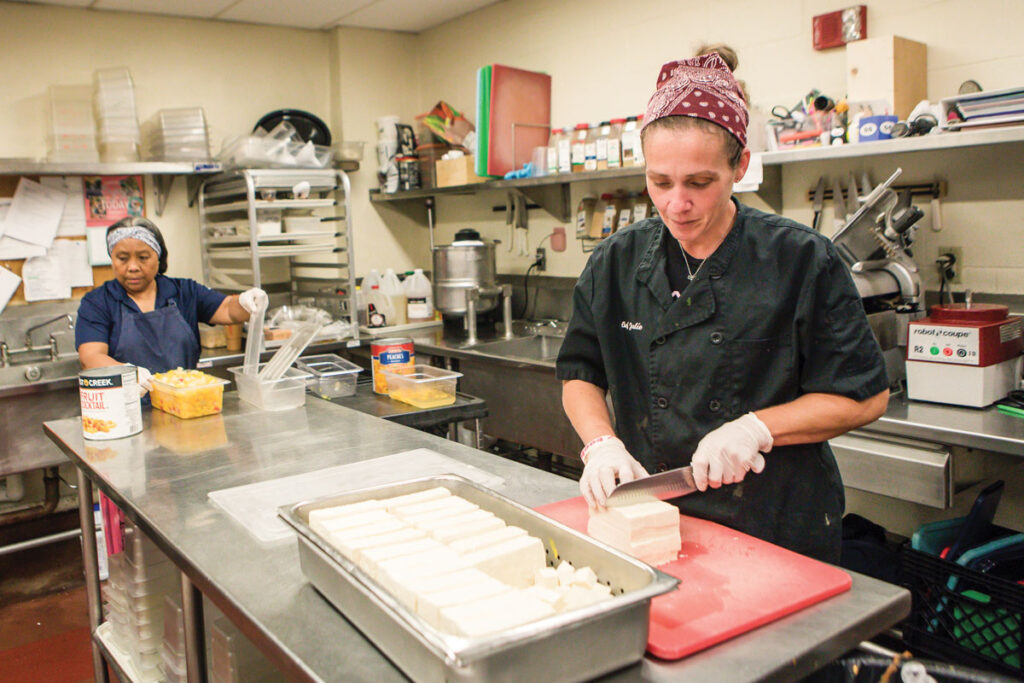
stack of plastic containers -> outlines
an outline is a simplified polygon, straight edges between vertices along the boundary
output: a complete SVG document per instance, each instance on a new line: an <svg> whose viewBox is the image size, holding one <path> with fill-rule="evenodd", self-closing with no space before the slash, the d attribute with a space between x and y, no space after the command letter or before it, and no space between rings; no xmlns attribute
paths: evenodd
<svg viewBox="0 0 1024 683"><path fill-rule="evenodd" d="M210 158L208 131L204 111L201 107L161 109L147 125L149 129L148 140L148 158L152 160L175 161L204 161Z"/></svg>
<svg viewBox="0 0 1024 683"><path fill-rule="evenodd" d="M92 89L87 86L49 86L50 114L49 160L53 162L95 162L100 159L96 144L95 127L92 102Z"/></svg>
<svg viewBox="0 0 1024 683"><path fill-rule="evenodd" d="M128 652L140 681L162 681L165 598L180 591L180 579L175 565L148 539L132 523L125 521L125 545L123 551L109 557L109 579L106 589L107 617L117 642L123 651Z"/></svg>
<svg viewBox="0 0 1024 683"><path fill-rule="evenodd" d="M105 162L130 162L139 160L140 131L136 111L133 83L128 69L124 67L96 70L94 82L95 86L94 97L98 128L99 149L101 160Z"/></svg>
<svg viewBox="0 0 1024 683"><path fill-rule="evenodd" d="M170 595L164 598L163 627L163 646L161 667L166 683L187 683L187 668L184 644L184 625L182 608L178 596Z"/></svg>

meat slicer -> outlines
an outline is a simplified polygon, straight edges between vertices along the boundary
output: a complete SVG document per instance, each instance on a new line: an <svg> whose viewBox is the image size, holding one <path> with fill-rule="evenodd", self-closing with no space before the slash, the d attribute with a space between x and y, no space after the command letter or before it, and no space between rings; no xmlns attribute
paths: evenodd
<svg viewBox="0 0 1024 683"><path fill-rule="evenodd" d="M889 178L871 191L860 206L832 238L839 254L848 268L864 303L872 329L882 349L890 383L895 384L906 378L905 361L908 323L923 316L924 293L919 269L913 258L911 248L922 211L912 204L909 190L900 196L891 187L903 171L899 167Z"/></svg>

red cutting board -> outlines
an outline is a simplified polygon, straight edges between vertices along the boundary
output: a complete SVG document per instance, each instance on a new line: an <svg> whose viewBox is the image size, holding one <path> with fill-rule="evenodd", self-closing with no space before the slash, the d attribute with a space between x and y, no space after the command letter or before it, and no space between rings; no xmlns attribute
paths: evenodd
<svg viewBox="0 0 1024 683"><path fill-rule="evenodd" d="M653 599L647 651L662 659L675 660L724 641L850 589L852 578L840 569L711 522L681 515L682 550L677 560L657 568L681 580L679 587L672 592ZM585 534L589 513L582 496L535 508L539 512Z"/></svg>
<svg viewBox="0 0 1024 683"><path fill-rule="evenodd" d="M550 132L551 77L546 74L495 64L492 68L489 133L488 174L501 177L510 171L520 168L531 159L533 148L547 146Z"/></svg>

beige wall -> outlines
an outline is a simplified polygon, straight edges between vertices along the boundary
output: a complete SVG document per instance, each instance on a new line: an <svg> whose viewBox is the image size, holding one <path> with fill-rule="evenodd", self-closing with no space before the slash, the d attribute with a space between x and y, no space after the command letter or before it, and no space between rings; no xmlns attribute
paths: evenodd
<svg viewBox="0 0 1024 683"><path fill-rule="evenodd" d="M556 126L641 112L661 62L690 54L701 41L727 41L740 52L739 76L747 81L754 105L793 104L812 86L837 96L845 89L845 52L841 49L817 52L811 48L811 16L835 8L824 0L797 3L730 0L708 3L650 0L626 4L604 0L507 0L417 35L357 29L324 32L0 2L0 67L4 75L0 92L0 157L41 156L46 153L46 89L49 84L88 83L95 68L128 64L136 81L139 117L145 120L161 107L200 105L207 111L216 151L225 135L245 132L262 113L283 106L307 109L329 120L336 137L368 142L362 170L353 175L357 274L372 268L430 266L427 230L395 210L369 204L366 191L375 185L374 118L394 113L409 121L441 98L474 117L476 68L494 62L549 72L553 78L553 120ZM804 195L820 175L869 170L877 181L901 164L909 181L948 179L950 195L943 208L945 232L931 234L926 216L919 238L918 260L929 267L938 246L961 246L964 252L963 285L981 291L1024 293L1022 145L963 155L906 155L843 163L810 163L784 169L784 213L806 223L812 214ZM1024 69L1024 48L1011 32L994 29L1024 22L1024 3L980 0L967 12L954 0L901 0L868 3L869 35L897 34L929 44L928 87L932 99L953 93L964 78L976 78L988 89L1016 86ZM491 210L504 204L504 193L488 192L476 197L448 197L438 200L439 241L447 241L457 228L472 225L493 238L506 239L502 213ZM175 274L200 277L195 211L184 205L184 182L178 181L161 224L167 230ZM566 253L549 253L549 274L576 276L587 259L578 242L570 237ZM530 247L534 247L559 223L542 211L531 212ZM640 190L641 179L573 188L573 205L585 191ZM531 261L509 253L499 248L499 271L521 273ZM923 268L932 287L937 281L930 267Z"/></svg>
<svg viewBox="0 0 1024 683"><path fill-rule="evenodd" d="M502 63L552 74L552 119L555 126L642 112L661 63L688 55L703 41L730 43L740 53L738 76L746 81L753 104L766 110L779 103L791 105L813 86L835 97L845 93L846 54L842 48L819 52L811 48L811 16L836 9L828 0L807 0L799 3L756 0L720 0L714 3L650 0L625 4L608 0L508 0L423 33L420 37L422 108L442 98L471 113L475 102L475 69L486 63ZM1024 191L1021 144L964 155L906 155L845 163L813 163L784 169L784 214L808 223L812 213L805 196L820 175L869 170L877 183L900 164L908 181L928 181L936 177L948 178L950 196L943 208L945 231L936 235L926 227L919 232L918 255L928 285L938 285L931 267L938 246L961 246L964 254L964 285L982 291L1024 294ZM928 44L928 93L933 100L953 94L964 79L975 78L988 90L1019 86L1024 68L1024 46L1014 32L997 28L1024 23L1024 3L986 0L971 3L969 12L956 0L900 0L868 3L869 36L899 35ZM462 225L473 224L492 237L503 238L504 224L488 209L504 200L498 193L476 199L450 198L439 201L440 233L446 237ZM571 238L565 254L549 254L549 274L577 275L586 260L579 243ZM539 210L531 216L530 242L532 247L558 223ZM514 257L499 250L499 271L523 272L532 259ZM640 181L597 184L594 190L638 189ZM413 231L395 230L402 241L414 239ZM583 193L580 187L573 192L574 204ZM744 200L764 208L755 198Z"/></svg>
<svg viewBox="0 0 1024 683"><path fill-rule="evenodd" d="M328 33L232 23L0 2L0 153L0 157L44 157L46 153L48 87L52 84L90 84L95 69L114 66L129 66L134 81L138 116L143 122L161 108L202 105L208 119L214 151L219 150L224 137L249 132L262 114L283 107L303 109L325 117L329 116L329 37ZM187 208L184 180L177 180L164 217L155 218L152 187L147 188L148 213L161 226L168 244L171 274L202 279L198 243L198 222L195 210Z"/></svg>

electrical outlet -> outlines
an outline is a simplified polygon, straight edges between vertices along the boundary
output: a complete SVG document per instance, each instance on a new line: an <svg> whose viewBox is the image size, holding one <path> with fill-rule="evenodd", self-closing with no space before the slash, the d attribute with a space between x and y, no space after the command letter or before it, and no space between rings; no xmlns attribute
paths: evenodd
<svg viewBox="0 0 1024 683"><path fill-rule="evenodd" d="M536 251L536 255L535 262L537 265L537 271L540 272L546 270L546 249L538 247Z"/></svg>
<svg viewBox="0 0 1024 683"><path fill-rule="evenodd" d="M944 254L952 254L955 259L955 262L952 267L954 272L954 277L948 282L955 284L962 283L961 275L964 265L963 256L961 247L946 247L940 246L937 250L937 257L940 257Z"/></svg>

